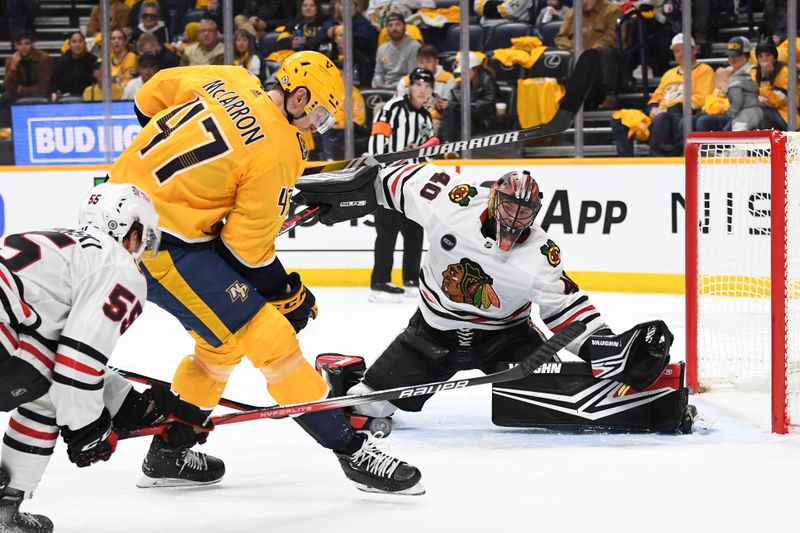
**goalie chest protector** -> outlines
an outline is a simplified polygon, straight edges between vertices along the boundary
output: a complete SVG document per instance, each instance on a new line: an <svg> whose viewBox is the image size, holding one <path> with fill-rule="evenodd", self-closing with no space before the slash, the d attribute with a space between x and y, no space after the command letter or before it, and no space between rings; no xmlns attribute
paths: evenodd
<svg viewBox="0 0 800 533"><path fill-rule="evenodd" d="M632 432L684 432L681 427L688 404L688 390L684 385L684 362L669 364L652 386L643 391L637 391L624 384L610 380L598 380L592 376L590 364L583 362L551 362L543 365L532 375L516 381L492 384L492 422L497 426L553 429L572 431L588 430Z"/></svg>

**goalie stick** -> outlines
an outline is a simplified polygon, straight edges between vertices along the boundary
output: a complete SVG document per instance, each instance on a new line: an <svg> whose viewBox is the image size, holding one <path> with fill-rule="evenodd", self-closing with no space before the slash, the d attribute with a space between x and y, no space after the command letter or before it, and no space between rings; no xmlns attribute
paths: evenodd
<svg viewBox="0 0 800 533"><path fill-rule="evenodd" d="M336 161L321 165L306 168L303 174L305 176L365 166L375 166L410 159L426 158L469 150L492 147L510 143L550 136L564 132L571 124L575 115L587 96L599 69L600 55L598 51L591 49L583 52L578 59L566 88L565 94L554 117L547 123L526 129L474 138L467 141L458 141L441 144L436 144L398 152L363 156L347 161ZM308 206L283 223L279 235L291 230L297 225L316 216L321 208L317 206Z"/></svg>
<svg viewBox="0 0 800 533"><path fill-rule="evenodd" d="M484 376L401 387L357 395L350 395L294 404L277 405L215 416L211 418L215 425L227 424L267 418L283 418L313 412L347 407L374 401L387 401L486 384L513 381L530 375L543 364L551 360L557 352L582 334L587 329L583 322L572 322L555 334L520 363L511 368ZM118 440L140 436L162 434L167 428L167 424L133 430L118 432Z"/></svg>

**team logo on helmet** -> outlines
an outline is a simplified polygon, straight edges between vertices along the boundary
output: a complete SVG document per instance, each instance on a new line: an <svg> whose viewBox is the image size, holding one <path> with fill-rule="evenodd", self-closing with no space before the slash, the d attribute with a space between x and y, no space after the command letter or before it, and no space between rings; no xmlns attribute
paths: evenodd
<svg viewBox="0 0 800 533"><path fill-rule="evenodd" d="M553 267L555 267L559 265L561 261L560 253L560 249L553 240L548 239L546 243L540 247L541 253L546 257L549 264Z"/></svg>
<svg viewBox="0 0 800 533"><path fill-rule="evenodd" d="M443 278L441 288L451 301L458 303L468 303L480 309L487 309L493 306L500 308L500 300L492 286L493 279L487 275L479 264L466 258L462 258L459 263L450 264L442 274Z"/></svg>
<svg viewBox="0 0 800 533"><path fill-rule="evenodd" d="M478 192L476 188L468 184L459 184L452 189L448 194L451 201L460 205L465 206L469 205L471 197L476 196Z"/></svg>

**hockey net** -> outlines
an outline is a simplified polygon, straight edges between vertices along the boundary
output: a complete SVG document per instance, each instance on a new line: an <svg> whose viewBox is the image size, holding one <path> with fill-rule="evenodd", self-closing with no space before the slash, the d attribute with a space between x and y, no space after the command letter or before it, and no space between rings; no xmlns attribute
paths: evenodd
<svg viewBox="0 0 800 533"><path fill-rule="evenodd" d="M716 132L689 135L686 152L686 235L687 379L689 387L696 392L726 386L741 389L770 391L773 431L779 433L800 429L800 239L800 133L764 132Z"/></svg>

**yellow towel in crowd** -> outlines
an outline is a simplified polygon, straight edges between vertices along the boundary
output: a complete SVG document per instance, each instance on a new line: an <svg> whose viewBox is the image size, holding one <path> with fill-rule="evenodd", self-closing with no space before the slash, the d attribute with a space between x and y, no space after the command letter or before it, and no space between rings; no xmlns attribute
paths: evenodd
<svg viewBox="0 0 800 533"><path fill-rule="evenodd" d="M515 65L520 65L524 68L531 68L541 56L547 48L537 37L526 36L526 37L511 38L512 48L498 49L494 50L493 57L499 62L505 66L509 67Z"/></svg>
<svg viewBox="0 0 800 533"><path fill-rule="evenodd" d="M628 134L628 139L635 137L636 140L643 142L648 140L650 136L649 127L651 123L651 119L640 110L636 109L621 109L614 112L612 118L620 120L621 123L629 129Z"/></svg>
<svg viewBox="0 0 800 533"><path fill-rule="evenodd" d="M420 8L416 13L426 25L434 27L442 27L448 23L460 23L460 8L457 4L446 8Z"/></svg>
<svg viewBox="0 0 800 533"><path fill-rule="evenodd" d="M706 96L702 108L703 112L709 115L717 115L726 113L730 106L729 101L722 90L717 87L710 95Z"/></svg>
<svg viewBox="0 0 800 533"><path fill-rule="evenodd" d="M531 78L517 81L517 112L519 121L522 128L529 128L548 122L555 115L560 101L564 95L564 88L553 78Z"/></svg>

